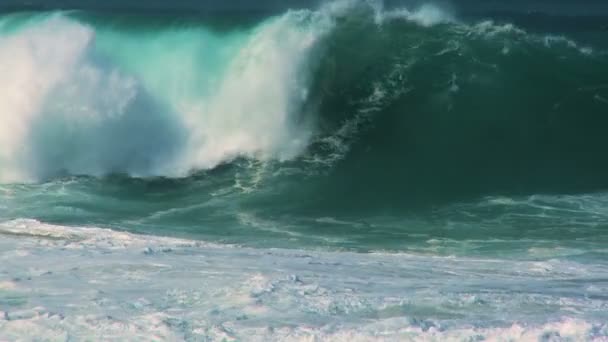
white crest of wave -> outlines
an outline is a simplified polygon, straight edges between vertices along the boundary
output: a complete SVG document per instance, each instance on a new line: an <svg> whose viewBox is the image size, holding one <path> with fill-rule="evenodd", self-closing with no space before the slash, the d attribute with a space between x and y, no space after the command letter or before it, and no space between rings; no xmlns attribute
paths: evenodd
<svg viewBox="0 0 608 342"><path fill-rule="evenodd" d="M209 99L195 110L188 113L188 127L195 127L190 143L191 149L183 165L196 168L210 168L223 161L244 155L262 159L278 158L282 160L294 158L307 146L311 131L300 111L308 97L311 74L316 60L315 52L320 39L331 28L331 20L324 15L310 17L310 11L298 11L289 13L258 28L228 66L218 89ZM306 23L307 19L315 22L311 25Z"/></svg>
<svg viewBox="0 0 608 342"><path fill-rule="evenodd" d="M91 48L95 39L95 32L88 27L55 15L0 38L0 60L3 90L0 94L0 118L3 123L0 127L0 182L34 181L62 173L100 175L113 172L127 172L135 174L147 175L159 173L156 162L169 154L179 141L178 124L173 123L168 114L154 109L135 79L122 73L94 55Z"/></svg>
<svg viewBox="0 0 608 342"><path fill-rule="evenodd" d="M227 64L217 89L189 103L173 98L164 99L150 92L146 80L112 64L112 59L96 50L96 31L92 28L60 15L34 19L23 28L10 32L0 32L0 72L3 76L0 99L0 182L37 181L63 173L95 175L122 172L137 176L183 176L195 169L210 168L239 156L286 159L294 157L307 145L311 130L304 122L299 112L307 97L315 49L322 36L331 29L332 23L330 16L322 12L298 11L269 20L251 32L243 45ZM203 60L197 67L214 69L214 64L206 67ZM137 41L126 43L137 47ZM190 73L201 72L195 68Z"/></svg>
<svg viewBox="0 0 608 342"><path fill-rule="evenodd" d="M0 128L0 180L7 181L22 179L21 164L28 149L27 137L31 128L30 124L38 116L43 105L43 100L56 84L60 83L65 77L65 70L73 68L91 38L91 32L74 26L68 26L64 28L64 34L56 35L54 40L49 39L49 34L46 28L56 28L57 20L50 20L47 27L31 28L17 35L0 37L0 74L2 74L2 91L0 91L0 117L2 121Z"/></svg>
<svg viewBox="0 0 608 342"><path fill-rule="evenodd" d="M445 8L433 3L426 3L412 10L405 8L399 8L388 10L384 10L384 6L378 5L373 6L377 17L375 19L377 24L381 24L385 21L397 20L401 19L413 22L424 27L430 27L435 25L455 22L454 16Z"/></svg>

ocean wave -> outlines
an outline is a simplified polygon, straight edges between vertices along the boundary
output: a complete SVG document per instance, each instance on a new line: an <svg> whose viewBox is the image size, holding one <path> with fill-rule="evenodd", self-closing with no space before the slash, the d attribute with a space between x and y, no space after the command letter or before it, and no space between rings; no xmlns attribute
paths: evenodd
<svg viewBox="0 0 608 342"><path fill-rule="evenodd" d="M314 70L315 46L331 25L331 20L321 13L303 11L290 13L267 21L245 33L218 35L204 29L153 32L141 35L97 29L60 14L31 19L16 31L4 32L0 42L0 57L6 69L6 89L1 100L6 124L1 127L0 177L4 182L47 179L62 174L104 175L110 173L128 173L134 176L183 176L193 169L208 169L239 156L285 159L291 158L305 147L310 133L298 112L307 97L309 73Z"/></svg>
<svg viewBox="0 0 608 342"><path fill-rule="evenodd" d="M562 36L533 34L513 25L490 22L464 23L439 6L427 4L417 8L385 9L381 1L332 1L315 10L289 11L281 15L239 25L190 20L178 25L171 20L81 12L3 15L0 26L0 60L5 69L6 89L1 95L3 125L0 130L0 182L45 181L68 175L104 176L123 173L133 177L188 177L229 164L241 169L242 189L250 192L263 186L263 177L277 177L275 184L287 184L300 176L313 180L306 193L308 203L356 205L416 202L507 192L579 192L601 190L608 186L603 175L608 167L602 155L606 85L600 70L607 70L608 61L602 53Z"/></svg>

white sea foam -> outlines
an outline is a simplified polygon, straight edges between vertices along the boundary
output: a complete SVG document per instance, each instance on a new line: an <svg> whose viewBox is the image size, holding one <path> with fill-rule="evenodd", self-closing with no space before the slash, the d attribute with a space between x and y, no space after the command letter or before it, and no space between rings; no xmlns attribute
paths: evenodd
<svg viewBox="0 0 608 342"><path fill-rule="evenodd" d="M112 340L307 341L312 340L347 341L457 341L474 339L533 341L554 338L597 341L608 338L608 329L603 318L608 303L601 297L607 286L597 280L599 274L606 274L608 267L605 263L588 264L554 259L541 262L414 255L405 253L363 253L249 248L217 245L181 239L137 235L97 228L63 227L30 220L0 222L0 304L0 340L33 339L40 337L57 340L76 339Z"/></svg>
<svg viewBox="0 0 608 342"><path fill-rule="evenodd" d="M413 10L402 8L388 11L377 16L376 21L380 23L387 20L392 20L403 19L411 21L425 27L428 27L440 24L451 23L457 22L453 15L449 13L449 11L435 4L429 3L430 4L425 4Z"/></svg>
<svg viewBox="0 0 608 342"><path fill-rule="evenodd" d="M104 33L61 15L39 18L15 31L0 32L0 71L3 75L3 90L0 95L0 182L29 181L43 179L61 173L99 175L115 172L123 172L138 176L183 176L193 169L207 169L240 156L280 160L293 158L306 146L311 133L311 128L300 111L308 96L308 88L321 38L331 30L333 21L330 14L320 11L291 11L280 17L268 20L239 39L216 37L204 31L186 36L192 41L182 46L183 33L170 31L159 37L116 37L109 33ZM171 78L158 69L158 64L134 63L150 67L141 75L133 68L115 63L128 50L138 59L149 58L136 50L141 46L155 46L153 60L171 61L173 52L162 45L162 49L157 48L169 34L169 42L184 50L183 61L195 59L197 54L222 50L222 46L199 51L190 51L199 39L231 46L232 55L215 58L229 60L221 65L200 61L185 73L203 73L210 78L218 78L212 90L195 93L197 84L189 84L181 71ZM176 64L161 68L171 72L184 69L181 58ZM120 51L108 51L102 46L112 39L109 45L120 46ZM186 92L191 98L174 95L184 93L176 84L191 86Z"/></svg>
<svg viewBox="0 0 608 342"><path fill-rule="evenodd" d="M90 28L57 15L16 32L6 33L0 36L0 61L3 77L3 90L0 94L0 118L3 123L0 127L0 182L37 180L60 172L96 175L115 171L131 172L135 174L156 174L157 160L162 160L176 147L179 140L177 125L171 122L168 114L152 110L137 81L114 68L96 60L91 47L95 40L95 32Z"/></svg>

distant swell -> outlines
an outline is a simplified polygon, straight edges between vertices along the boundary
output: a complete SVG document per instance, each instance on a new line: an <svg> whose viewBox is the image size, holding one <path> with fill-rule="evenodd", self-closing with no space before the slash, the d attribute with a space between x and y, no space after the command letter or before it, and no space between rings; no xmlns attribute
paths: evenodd
<svg viewBox="0 0 608 342"><path fill-rule="evenodd" d="M239 160L262 163L265 176L276 180L271 184L313 203L371 206L430 198L506 192L561 192L598 190L608 188L605 128L608 124L608 59L605 53L563 37L532 35L514 26L489 22L463 23L437 6L426 5L416 9L384 10L377 2L353 1L330 2L317 10L289 11L280 16L240 23L190 19L181 23L162 18L80 12L35 14L10 14L0 17L0 66L3 90L0 94L0 182L42 181L66 175L103 176L120 173L135 177L186 177L224 165L249 172ZM307 185L286 185L306 174Z"/></svg>

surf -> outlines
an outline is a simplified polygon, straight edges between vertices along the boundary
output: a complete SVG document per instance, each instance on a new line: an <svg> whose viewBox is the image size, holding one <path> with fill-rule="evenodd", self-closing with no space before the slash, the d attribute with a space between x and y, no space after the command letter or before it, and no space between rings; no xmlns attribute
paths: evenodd
<svg viewBox="0 0 608 342"><path fill-rule="evenodd" d="M0 44L0 58L5 76L5 90L1 97L3 126L0 132L0 178L3 182L44 180L64 174L101 175L124 172L133 176L186 176L193 170L209 169L238 157L290 159L305 147L311 132L299 111L306 99L320 39L330 28L332 19L322 13L300 11L269 19L256 26L240 31L219 33L200 25L189 28L164 27L159 29L117 31L109 27L95 27L77 20L66 12L27 17L18 29L3 29Z"/></svg>
<svg viewBox="0 0 608 342"><path fill-rule="evenodd" d="M0 27L0 59L5 79L1 102L0 180L4 182L42 182L72 175L102 177L117 174L146 179L158 177L178 179L229 169L242 176L252 174L256 184L267 182L298 196L302 203L363 207L373 203L383 207L505 193L525 194L600 191L608 186L604 176L608 164L602 156L607 89L603 75L608 69L606 53L561 36L532 34L513 25L490 22L463 22L443 8L427 4L416 8L385 8L381 2L335 1L313 10L293 10L273 16L239 23L194 17L179 23L168 18L96 13L83 11L9 14L2 16ZM292 187L293 178L279 170L306 176L306 185ZM253 171L241 165L257 165Z"/></svg>

